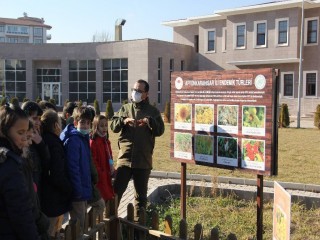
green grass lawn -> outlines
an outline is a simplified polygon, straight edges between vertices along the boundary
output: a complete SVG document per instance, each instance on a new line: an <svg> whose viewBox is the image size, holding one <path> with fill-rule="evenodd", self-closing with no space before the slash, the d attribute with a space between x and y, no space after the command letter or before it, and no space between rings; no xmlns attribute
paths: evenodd
<svg viewBox="0 0 320 240"><path fill-rule="evenodd" d="M273 180L285 182L294 182L310 184L320 184L320 179L319 175L320 171L320 131L314 127L314 129L280 128L279 130L278 143L278 175L264 178L266 180ZM181 163L170 158L170 125L166 123L166 129L163 136L156 138L156 144L154 152L153 170L169 172L180 172L181 168ZM228 170L191 164L187 164L187 173L194 174L200 174L211 175L214 177L220 176L241 177L256 179L256 175L242 170ZM117 143L118 135L109 130L113 153L116 162L118 151L118 145Z"/></svg>

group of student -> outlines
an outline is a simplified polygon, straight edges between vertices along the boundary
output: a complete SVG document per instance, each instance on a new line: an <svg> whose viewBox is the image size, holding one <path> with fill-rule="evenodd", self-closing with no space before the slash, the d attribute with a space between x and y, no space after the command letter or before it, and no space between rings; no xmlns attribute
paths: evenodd
<svg viewBox="0 0 320 240"><path fill-rule="evenodd" d="M112 186L111 177L115 170L113 164L112 150L108 136L108 119L102 115L96 115L92 107L80 106L73 102L66 103L63 110L63 117L59 116L57 111L48 104L41 105L32 101L24 102L21 107L7 104L0 108L0 239L12 240L17 239L33 240L40 239L56 239L66 218L70 216L70 221L80 221L80 229L84 230L85 215L89 205L96 211L100 213L104 210L106 201L114 198L114 192Z"/></svg>

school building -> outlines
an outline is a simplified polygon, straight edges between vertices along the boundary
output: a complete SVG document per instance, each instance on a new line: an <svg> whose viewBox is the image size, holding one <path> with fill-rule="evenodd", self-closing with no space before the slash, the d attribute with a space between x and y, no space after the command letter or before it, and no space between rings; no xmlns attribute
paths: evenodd
<svg viewBox="0 0 320 240"><path fill-rule="evenodd" d="M35 99L39 96L43 99L55 98L58 105L62 105L66 99L74 101L81 100L91 105L96 98L103 109L107 100L111 100L115 109L121 106L122 101L130 99L131 87L137 79L144 79L150 82L150 101L163 110L166 102L170 100L170 75L171 71L224 70L260 68L268 67L280 69L279 102L288 104L290 115L297 115L298 99L301 99L301 115L311 115L320 103L319 73L319 30L320 0L289 0L268 2L261 4L217 11L210 15L191 17L184 19L163 22L162 24L173 29L173 43L154 39L121 40L97 43L61 43L53 44L46 41L51 38L47 33L51 26L45 25L43 19L39 20L25 16L16 20L0 18L0 77L1 87L9 97L16 96L21 100L25 97ZM38 22L30 24L33 20Z"/></svg>

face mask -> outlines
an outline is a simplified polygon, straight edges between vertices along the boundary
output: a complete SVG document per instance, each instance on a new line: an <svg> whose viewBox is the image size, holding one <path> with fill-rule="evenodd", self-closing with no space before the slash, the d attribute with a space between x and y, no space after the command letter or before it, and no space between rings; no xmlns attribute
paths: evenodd
<svg viewBox="0 0 320 240"><path fill-rule="evenodd" d="M88 129L83 129L77 128L77 129L80 133L84 135L89 134L90 130Z"/></svg>
<svg viewBox="0 0 320 240"><path fill-rule="evenodd" d="M138 103L142 101L141 96L142 94L136 91L132 91L132 96L131 94L132 100L133 102Z"/></svg>

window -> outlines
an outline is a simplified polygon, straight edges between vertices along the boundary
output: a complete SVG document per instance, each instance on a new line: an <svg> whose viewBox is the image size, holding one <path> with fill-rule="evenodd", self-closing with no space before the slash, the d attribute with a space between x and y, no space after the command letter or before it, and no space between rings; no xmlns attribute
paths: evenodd
<svg viewBox="0 0 320 240"><path fill-rule="evenodd" d="M43 35L43 29L41 28L34 28L34 32L33 35L38 37L42 37Z"/></svg>
<svg viewBox="0 0 320 240"><path fill-rule="evenodd" d="M266 47L267 45L267 22L265 21L258 21L254 22L254 33L255 31L254 38L254 43L256 48L262 47Z"/></svg>
<svg viewBox="0 0 320 240"><path fill-rule="evenodd" d="M61 83L61 69L59 68L38 68L36 71L37 79L36 96L42 96L43 88L43 83ZM57 103L59 103L61 101L58 99Z"/></svg>
<svg viewBox="0 0 320 240"><path fill-rule="evenodd" d="M228 28L224 27L222 29L222 52L226 52L227 48L227 29Z"/></svg>
<svg viewBox="0 0 320 240"><path fill-rule="evenodd" d="M181 60L180 65L180 70L183 71L184 71L184 67L185 63L184 60Z"/></svg>
<svg viewBox="0 0 320 240"><path fill-rule="evenodd" d="M20 33L23 34L28 34L29 30L28 32L29 28L25 26L21 26L20 29Z"/></svg>
<svg viewBox="0 0 320 240"><path fill-rule="evenodd" d="M8 37L7 40L8 43L18 43L18 38L16 37Z"/></svg>
<svg viewBox="0 0 320 240"><path fill-rule="evenodd" d="M234 38L235 45L235 49L245 49L246 43L246 27L245 23L239 23L234 26L235 35L234 33L235 39Z"/></svg>
<svg viewBox="0 0 320 240"><path fill-rule="evenodd" d="M0 32L4 32L5 30L5 26L4 25L0 25Z"/></svg>
<svg viewBox="0 0 320 240"><path fill-rule="evenodd" d="M215 43L216 33L214 29L212 30L208 30L207 35L207 51L210 52L215 52Z"/></svg>
<svg viewBox="0 0 320 240"><path fill-rule="evenodd" d="M284 72L280 75L282 75L282 80L281 85L283 93L282 92L283 97L294 97L294 77L293 72Z"/></svg>
<svg viewBox="0 0 320 240"><path fill-rule="evenodd" d="M88 103L93 103L96 97L96 71L95 60L70 60L69 63L69 101L76 101L81 100Z"/></svg>
<svg viewBox="0 0 320 240"><path fill-rule="evenodd" d="M34 44L42 44L43 42L43 40L38 38L34 38Z"/></svg>
<svg viewBox="0 0 320 240"><path fill-rule="evenodd" d="M158 58L158 80L157 95L157 100L158 104L161 104L162 100L161 96L162 90L161 92L162 88L162 58L160 58L162 57Z"/></svg>
<svg viewBox="0 0 320 240"><path fill-rule="evenodd" d="M120 103L128 100L128 59L126 58L116 59L103 59L103 90L102 88L103 95L103 102L107 102L109 100L116 103Z"/></svg>
<svg viewBox="0 0 320 240"><path fill-rule="evenodd" d="M169 66L170 72L174 71L174 59L170 59L170 68Z"/></svg>
<svg viewBox="0 0 320 240"><path fill-rule="evenodd" d="M288 46L288 39L289 21L286 17L286 19L276 19L276 45L281 46Z"/></svg>
<svg viewBox="0 0 320 240"><path fill-rule="evenodd" d="M3 43L5 42L5 37L0 37L0 42L4 42Z"/></svg>
<svg viewBox="0 0 320 240"><path fill-rule="evenodd" d="M29 38L27 37L20 37L18 40L19 43L28 43L29 42Z"/></svg>
<svg viewBox="0 0 320 240"><path fill-rule="evenodd" d="M4 84L1 84L1 92L5 92L3 93L10 98L15 97L17 97L21 102L26 96L26 61L24 60L8 59L6 60L0 60L0 81Z"/></svg>
<svg viewBox="0 0 320 240"><path fill-rule="evenodd" d="M305 72L304 75L304 93L305 97L316 97L317 95L317 72Z"/></svg>
<svg viewBox="0 0 320 240"><path fill-rule="evenodd" d="M196 53L200 52L199 51L199 35L195 35L194 38L194 48Z"/></svg>
<svg viewBox="0 0 320 240"><path fill-rule="evenodd" d="M305 31L304 35L305 41L305 45L314 45L318 44L318 26L319 18L317 17L315 18L309 18L305 19Z"/></svg>

